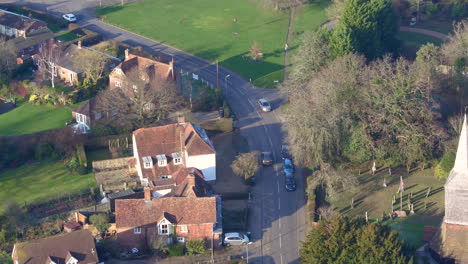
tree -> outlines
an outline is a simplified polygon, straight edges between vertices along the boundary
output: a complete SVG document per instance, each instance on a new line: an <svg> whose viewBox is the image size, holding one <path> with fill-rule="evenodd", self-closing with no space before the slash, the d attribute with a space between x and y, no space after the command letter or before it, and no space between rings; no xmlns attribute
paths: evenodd
<svg viewBox="0 0 468 264"><path fill-rule="evenodd" d="M249 56L255 60L256 60L263 57L263 53L261 52L261 48L257 41L254 41L249 51L248 57Z"/></svg>
<svg viewBox="0 0 468 264"><path fill-rule="evenodd" d="M204 240L191 240L187 241L185 246L186 246L187 253L189 256L198 255L204 255L207 251Z"/></svg>
<svg viewBox="0 0 468 264"><path fill-rule="evenodd" d="M180 108L183 103L183 100L178 91L175 82L170 79L166 79L157 74L151 76L144 72L134 71L130 71L126 76L126 80L120 89L107 90L97 96L95 105L99 111L112 113L113 117L109 121L119 121L133 127L144 127L155 122L159 122L166 117L168 113Z"/></svg>
<svg viewBox="0 0 468 264"><path fill-rule="evenodd" d="M28 216L20 207L15 201L11 200L7 200L4 204L4 209L3 214L6 218L5 226L10 232L14 232L16 239L20 235L22 235L27 228L31 225L31 220Z"/></svg>
<svg viewBox="0 0 468 264"><path fill-rule="evenodd" d="M333 31L331 39L331 45L334 56L342 56L349 53L358 53L365 54L368 59L373 59L381 56L388 52L395 52L398 46L398 42L395 37L398 30L398 21L390 0L349 0L344 3L343 15L340 18L336 27Z"/></svg>
<svg viewBox="0 0 468 264"><path fill-rule="evenodd" d="M6 40L3 36L0 36L0 83L6 81L10 76L12 71L16 66L16 55L14 47L8 42Z"/></svg>
<svg viewBox="0 0 468 264"><path fill-rule="evenodd" d="M464 20L454 25L453 33L450 36L448 41L442 45L442 49L441 50L445 60L445 63L448 63L450 65L455 65L456 60L460 58L464 59L465 63L465 66L468 65L468 21Z"/></svg>
<svg viewBox="0 0 468 264"><path fill-rule="evenodd" d="M60 60L62 56L62 47L58 44L53 41L47 41L42 47L40 52L36 55L35 59L39 61L40 65L39 70L43 73L44 77L47 76L51 81L52 88L55 88L55 84L54 80L57 75L57 65Z"/></svg>
<svg viewBox="0 0 468 264"><path fill-rule="evenodd" d="M236 159L232 162L231 167L235 174L239 175L239 176L243 177L244 180L247 181L252 177L253 177L258 170L259 168L259 163L258 159L259 155L259 152L255 151L254 152L244 153L241 154L236 157Z"/></svg>
<svg viewBox="0 0 468 264"><path fill-rule="evenodd" d="M342 16L345 4L345 0L332 0L330 5L326 8L326 12L329 19L330 20L338 19Z"/></svg>
<svg viewBox="0 0 468 264"><path fill-rule="evenodd" d="M5 251L1 251L0 254L0 263L7 264L13 264L13 260L12 260L10 255L6 252Z"/></svg>
<svg viewBox="0 0 468 264"><path fill-rule="evenodd" d="M384 264L389 263L412 263L412 260L407 256L402 243L398 238L398 234L387 226L376 224L372 224L366 225L364 221L360 219L334 218L328 221L321 221L318 226L311 231L307 236L305 241L302 245L300 252L302 263L310 264L321 263L335 263L339 264L368 263Z"/></svg>
<svg viewBox="0 0 468 264"><path fill-rule="evenodd" d="M96 228L99 232L104 232L110 227L109 222L109 217L108 215L103 213L98 213L100 214L95 214L90 217L90 221Z"/></svg>
<svg viewBox="0 0 468 264"><path fill-rule="evenodd" d="M80 53L80 56L75 56L73 59L76 66L84 70L86 77L91 80L93 84L96 84L98 80L102 77L107 65L109 58L105 55L98 52L93 52L83 47Z"/></svg>
<svg viewBox="0 0 468 264"><path fill-rule="evenodd" d="M308 188L314 189L318 186L326 187L326 195L329 199L334 200L339 197L341 192L351 191L352 192L354 191L358 184L357 178L352 174L348 173L344 171L337 170L329 164L325 163L321 168L314 173L312 178L308 184Z"/></svg>
<svg viewBox="0 0 468 264"><path fill-rule="evenodd" d="M304 87L314 75L324 67L329 62L330 56L330 50L327 39L327 31L323 30L312 32L306 32L300 37L301 43L296 53L292 58L294 66L288 75L288 79L280 86L282 92L289 96L296 97L294 96L301 97L305 90Z"/></svg>

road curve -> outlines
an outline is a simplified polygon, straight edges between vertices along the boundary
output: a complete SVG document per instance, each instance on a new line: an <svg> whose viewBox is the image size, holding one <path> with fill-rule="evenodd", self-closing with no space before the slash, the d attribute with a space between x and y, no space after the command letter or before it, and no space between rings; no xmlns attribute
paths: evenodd
<svg viewBox="0 0 468 264"><path fill-rule="evenodd" d="M261 89L253 86L239 75L223 67L219 67L219 82L229 103L238 117L236 126L240 128L241 134L246 137L251 149L262 151L272 151L277 162L274 166L262 168L259 174L256 186L252 189L252 199L250 203L249 229L252 233L254 243L248 246L250 263L299 263L299 246L305 235L305 202L304 181L301 177L297 179L297 191L288 193L284 188L284 177L281 173L281 166L280 149L283 136L279 114L279 107L283 104L283 99L277 89ZM12 2L48 12L55 15L61 15L65 13L75 13L79 19L78 23L84 27L102 34L105 40L116 40L132 46L140 46L147 52L161 56L169 56L174 58L177 68L190 73L194 73L204 80L212 84L216 84L216 65L203 59L147 38L101 22L94 16L94 8L100 4L100 0L2 0L1 2ZM255 102L260 98L265 98L271 102L274 111L267 113L260 112ZM120 0L102 0L102 4L120 3Z"/></svg>

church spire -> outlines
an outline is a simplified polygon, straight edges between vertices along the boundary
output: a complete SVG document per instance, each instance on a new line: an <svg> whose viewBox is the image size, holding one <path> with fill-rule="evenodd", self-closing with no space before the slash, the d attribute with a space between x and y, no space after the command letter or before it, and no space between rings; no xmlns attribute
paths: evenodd
<svg viewBox="0 0 468 264"><path fill-rule="evenodd" d="M468 142L467 125L466 112L464 115L464 119L461 132L460 135L458 147L454 166L453 170L459 173L464 173L468 172Z"/></svg>

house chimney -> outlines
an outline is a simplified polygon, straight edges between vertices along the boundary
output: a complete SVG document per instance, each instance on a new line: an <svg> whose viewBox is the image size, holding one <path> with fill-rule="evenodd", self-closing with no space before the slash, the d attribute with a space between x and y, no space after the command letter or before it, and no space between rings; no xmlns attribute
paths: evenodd
<svg viewBox="0 0 468 264"><path fill-rule="evenodd" d="M81 49L82 47L82 42L80 39L77 43L78 49Z"/></svg>
<svg viewBox="0 0 468 264"><path fill-rule="evenodd" d="M144 200L147 201L151 201L151 191L149 187L144 187Z"/></svg>
<svg viewBox="0 0 468 264"><path fill-rule="evenodd" d="M177 119L177 123L180 125L186 124L185 123L185 117L182 115L178 115Z"/></svg>
<svg viewBox="0 0 468 264"><path fill-rule="evenodd" d="M129 56L129 49L125 49L125 60L127 60Z"/></svg>

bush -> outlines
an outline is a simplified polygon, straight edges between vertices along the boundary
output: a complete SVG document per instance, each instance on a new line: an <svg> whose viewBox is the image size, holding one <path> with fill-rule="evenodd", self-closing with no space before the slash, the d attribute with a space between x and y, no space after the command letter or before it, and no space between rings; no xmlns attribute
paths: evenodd
<svg viewBox="0 0 468 264"><path fill-rule="evenodd" d="M70 170L74 171L74 170L78 169L79 165L80 166L78 158L75 156L73 156L68 162L67 166Z"/></svg>
<svg viewBox="0 0 468 264"><path fill-rule="evenodd" d="M88 168L84 166L80 166L77 168L77 172L79 175L83 175L88 173Z"/></svg>
<svg viewBox="0 0 468 264"><path fill-rule="evenodd" d="M95 214L90 217L90 222L95 226L97 230L101 232L105 232L109 227L109 216L106 214L100 213L102 214Z"/></svg>
<svg viewBox="0 0 468 264"><path fill-rule="evenodd" d="M203 240L189 240L191 241L187 241L186 246L187 254L191 256L196 255L204 255L207 251L207 250L205 246L205 241Z"/></svg>
<svg viewBox="0 0 468 264"><path fill-rule="evenodd" d="M455 160L456 156L454 152L446 152L440 161L436 166L434 171L434 175L437 179L442 180L446 180L449 175L450 172L453 167Z"/></svg>
<svg viewBox="0 0 468 264"><path fill-rule="evenodd" d="M176 256L184 256L184 245L180 243L176 243L176 244L171 245L168 250L169 256L173 257Z"/></svg>

